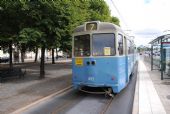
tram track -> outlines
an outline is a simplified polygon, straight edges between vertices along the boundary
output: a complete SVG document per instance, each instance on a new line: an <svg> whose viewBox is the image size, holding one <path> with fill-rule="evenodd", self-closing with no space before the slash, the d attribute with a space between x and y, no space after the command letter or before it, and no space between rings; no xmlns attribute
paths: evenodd
<svg viewBox="0 0 170 114"><path fill-rule="evenodd" d="M79 113L79 111L83 111L80 113L85 114L97 112L96 114L98 113L99 114L105 114L105 113L109 107L113 100L113 98L111 97L105 97L105 95L101 95L101 94L96 96L96 94L92 94L86 93L80 91L76 91L75 93L77 92L76 96L69 97L70 100L64 102L63 101L61 106L57 106L50 114L66 114L64 113L72 114ZM95 108L88 105L91 104L87 102L90 102L89 99L92 100L94 100L94 103L93 101L90 103L94 104L96 110L97 108L97 111L94 111L91 109ZM82 110L80 110L78 109L82 109L86 110L84 111ZM101 104L98 104L98 102L101 102ZM85 105L84 107L84 103L88 103ZM88 112L84 112L86 111L87 111Z"/></svg>
<svg viewBox="0 0 170 114"><path fill-rule="evenodd" d="M63 110L70 105L71 105L72 101L73 100L68 100L70 101L64 101L66 102L62 103L62 105L55 108L55 110L54 110L49 114L57 114L62 110ZM73 99L75 97L73 96L70 98Z"/></svg>
<svg viewBox="0 0 170 114"><path fill-rule="evenodd" d="M102 110L100 114L105 114L108 109L110 106L114 98L110 98L110 99L107 103L103 110Z"/></svg>
<svg viewBox="0 0 170 114"><path fill-rule="evenodd" d="M12 114L18 114L25 113L23 112L29 109L38 104L39 104L44 101L56 96L57 95L59 95L65 93L71 89L72 89L73 86L71 86L73 85L69 86L54 93L50 95L36 101L26 106L11 113Z"/></svg>
<svg viewBox="0 0 170 114"><path fill-rule="evenodd" d="M108 108L110 103L112 100L113 99L109 100L107 99L109 98L105 98L104 95L101 95L97 96L93 94L91 94L85 93L80 91L72 90L72 86L68 86L70 87L67 87L55 93L48 96L33 103L29 105L27 105L27 106L15 111L16 112L10 113L13 114L37 114L37 110L39 112L40 110L41 114L60 114L64 112L62 111L66 111L70 109L68 108L71 106L76 106L78 102L87 101L85 100L96 98L97 101L103 102L102 100L104 99L104 103L102 104L104 107L105 108L100 107L99 109L102 109L107 110L107 108ZM43 102L49 102L48 100L52 99L58 96L58 99L62 99L61 102L58 102L59 105L55 105L57 106L53 108L51 112L51 110L47 111L49 113L44 112L37 108L38 109L33 109L37 106L43 104ZM44 110L47 107L43 107ZM84 106L82 105L81 107L83 108ZM72 96L70 95L68 94L72 94ZM102 110L98 111L100 112ZM100 113L103 114L105 113ZM106 105L107 107L105 107ZM90 108L89 106L88 108ZM67 97L68 96L70 97Z"/></svg>
<svg viewBox="0 0 170 114"><path fill-rule="evenodd" d="M67 101L64 103L62 103L62 106L57 107L55 111L54 109L50 114L61 114L66 113L68 112L64 110L68 110L69 113L69 109L70 105L72 107L77 107L76 104L77 106L77 102L81 102L85 102L86 100L91 98L91 96L84 96L80 98L79 97L77 101L76 100L76 96L75 98L71 97L73 98L69 98L73 100ZM108 101L108 99L104 97L104 94L103 97L105 101L105 104L104 102L100 108L98 108L98 110L99 114L105 114L107 110L110 106L111 102L112 104L113 98L110 98ZM79 107L82 107L79 109L84 108L88 109L87 110L91 108L92 107L83 107L85 106L80 103ZM73 114L71 110L70 114ZM100 102L101 102L99 98L98 100ZM90 112L85 112L88 113L92 113ZM84 111L83 113L85 113Z"/></svg>
<svg viewBox="0 0 170 114"><path fill-rule="evenodd" d="M76 114L81 112L83 114L91 114L89 113L97 114L110 114L110 109L114 108L115 110L116 108L117 107L112 107L113 103L116 103L119 98L122 94L119 94L113 97L105 97L105 95L100 95L84 93L79 91L71 90L73 89L67 89L69 90L62 91L57 94L53 97L51 97L47 98L50 100L46 101L47 99L46 99L44 103L40 102L38 103L34 103L34 105L27 107L17 113L11 113L14 114L67 114ZM118 109L111 113L115 114L114 113L114 112L122 109ZM44 104L45 102L45 106Z"/></svg>

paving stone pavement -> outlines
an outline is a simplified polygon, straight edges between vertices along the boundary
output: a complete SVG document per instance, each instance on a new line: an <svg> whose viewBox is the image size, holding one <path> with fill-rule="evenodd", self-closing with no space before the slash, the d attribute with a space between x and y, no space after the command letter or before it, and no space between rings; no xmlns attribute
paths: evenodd
<svg viewBox="0 0 170 114"><path fill-rule="evenodd" d="M160 99L164 107L164 110L165 108L167 114L170 114L170 79L167 79L161 80L161 72L158 70L153 70L151 71L150 63L147 61L144 62L144 63L146 67L150 77L159 96ZM170 78L170 77L165 74L165 78L166 77Z"/></svg>
<svg viewBox="0 0 170 114"><path fill-rule="evenodd" d="M46 73L46 78L41 80L40 81L38 77L39 75L39 64L32 64L34 65L28 64L28 66L25 64L24 68L26 68L26 75L24 79L15 79L7 80L6 82L2 83L0 83L0 114L8 114L14 111L31 103L37 100L49 95L70 85L71 85L71 72L72 74L71 67L71 63L67 63L66 61L62 62L63 63L57 62L58 63L53 65L49 63L45 65Z"/></svg>

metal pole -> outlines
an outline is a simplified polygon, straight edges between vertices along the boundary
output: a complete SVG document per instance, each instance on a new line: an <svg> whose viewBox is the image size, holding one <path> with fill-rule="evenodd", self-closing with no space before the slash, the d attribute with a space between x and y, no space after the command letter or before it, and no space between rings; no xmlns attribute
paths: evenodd
<svg viewBox="0 0 170 114"><path fill-rule="evenodd" d="M161 80L163 80L163 50L162 37L161 40Z"/></svg>
<svg viewBox="0 0 170 114"><path fill-rule="evenodd" d="M151 72L153 69L153 45L151 45Z"/></svg>

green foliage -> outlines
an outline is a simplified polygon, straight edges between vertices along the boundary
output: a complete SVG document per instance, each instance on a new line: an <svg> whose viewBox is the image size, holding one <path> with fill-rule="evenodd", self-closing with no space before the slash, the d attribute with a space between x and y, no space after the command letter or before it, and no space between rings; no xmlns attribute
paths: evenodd
<svg viewBox="0 0 170 114"><path fill-rule="evenodd" d="M71 53L71 36L73 31L75 27L87 21L98 21L96 20L103 21L112 22L119 25L119 20L115 17L111 17L109 9L107 5L104 0L73 0L75 1L67 0L0 0L0 47L9 47L10 51L10 66L12 66L12 44L17 45L23 54L28 50L34 50L41 46L42 51L41 60L40 74L43 78L45 73L44 70L44 56L45 48L51 49L58 48L63 51Z"/></svg>
<svg viewBox="0 0 170 114"><path fill-rule="evenodd" d="M36 42L38 38L39 39L40 39L44 37L44 35L41 31L31 28L25 28L20 31L18 41L19 39L19 43L25 43L25 44L29 42Z"/></svg>
<svg viewBox="0 0 170 114"><path fill-rule="evenodd" d="M87 21L97 21L95 20L103 21L112 22L119 25L119 19L115 17L110 17L110 11L107 5L104 0L75 0L74 2L70 0L14 0L1 0L0 3L0 40L8 42L12 40L16 44L25 44L29 48L34 45L39 46L46 46L46 48L56 48L60 47L61 50L67 51L71 51L71 35L74 28L79 25Z"/></svg>
<svg viewBox="0 0 170 114"><path fill-rule="evenodd" d="M89 17L90 21L97 21L95 20L104 21L110 21L110 13L109 8L104 0L91 0L90 2L89 0L90 7L89 5L90 16Z"/></svg>
<svg viewBox="0 0 170 114"><path fill-rule="evenodd" d="M111 21L109 22L111 22L119 26L120 26L120 22L118 18L113 16L112 18L111 16Z"/></svg>
<svg viewBox="0 0 170 114"><path fill-rule="evenodd" d="M19 23L20 18L18 17L20 17L18 13L16 12L19 10L20 4L18 2L14 2L14 3L10 1L9 2L5 2L5 0L1 0L3 1L0 1L0 8L1 6L0 15L0 23L1 21L0 28L0 32L1 38L9 38L15 35L16 35L19 30L19 29L20 21Z"/></svg>

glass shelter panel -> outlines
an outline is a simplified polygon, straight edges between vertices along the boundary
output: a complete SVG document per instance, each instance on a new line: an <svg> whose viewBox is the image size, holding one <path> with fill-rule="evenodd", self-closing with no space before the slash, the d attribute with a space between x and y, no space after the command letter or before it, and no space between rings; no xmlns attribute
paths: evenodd
<svg viewBox="0 0 170 114"><path fill-rule="evenodd" d="M112 34L93 34L92 43L93 47L92 48L93 51L92 52L93 56L114 56L116 54L115 47L115 36L112 32Z"/></svg>
<svg viewBox="0 0 170 114"><path fill-rule="evenodd" d="M160 66L160 45L154 45L153 48L152 56L153 62L153 64L159 68Z"/></svg>
<svg viewBox="0 0 170 114"><path fill-rule="evenodd" d="M90 56L90 35L82 35L78 36L75 36L74 39L74 55L75 57L79 57Z"/></svg>

